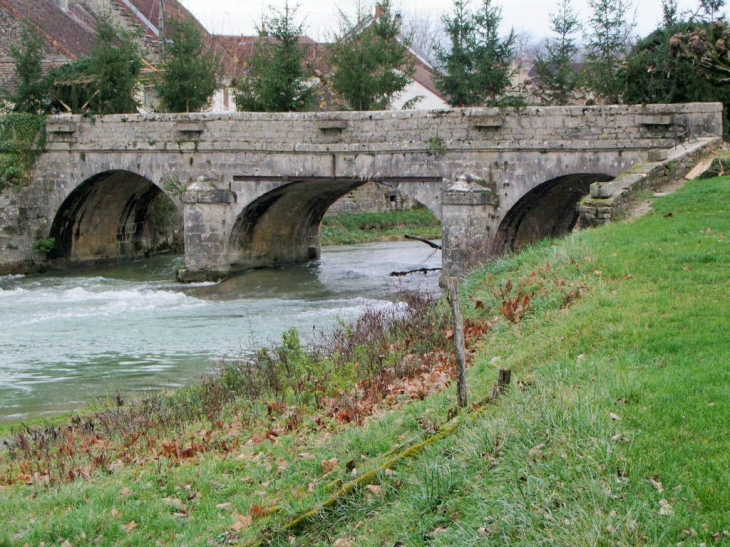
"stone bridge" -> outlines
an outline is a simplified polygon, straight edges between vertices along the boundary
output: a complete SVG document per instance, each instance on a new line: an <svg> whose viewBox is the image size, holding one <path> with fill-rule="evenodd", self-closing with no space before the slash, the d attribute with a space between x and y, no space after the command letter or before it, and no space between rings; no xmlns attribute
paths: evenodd
<svg viewBox="0 0 730 547"><path fill-rule="evenodd" d="M431 111L295 113L285 114L241 113L229 115L120 115L100 117L63 116L49 119L45 149L37 161L34 179L29 186L0 194L0 268L53 260L84 261L111 260L145 254L170 235L161 228L165 216L183 211L186 268L181 275L184 280L214 278L238 270L311 260L320 255L320 222L327 209L346 193L370 180L385 183L428 207L443 224L443 273L453 273L502 251L548 236L560 236L572 230L578 220L578 205L593 183L605 183L667 149L693 150L722 134L721 104L687 104L683 105L536 107L517 109L474 109ZM55 248L46 255L33 248L37 239L55 238Z"/></svg>

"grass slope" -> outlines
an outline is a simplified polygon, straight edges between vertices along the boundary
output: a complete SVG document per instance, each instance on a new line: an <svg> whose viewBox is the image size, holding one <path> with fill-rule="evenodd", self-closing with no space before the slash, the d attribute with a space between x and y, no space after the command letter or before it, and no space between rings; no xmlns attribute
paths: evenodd
<svg viewBox="0 0 730 547"><path fill-rule="evenodd" d="M220 457L213 446L189 459L162 456L144 465L127 462L111 474L54 486L0 486L0 545L200 545L249 544L366 546L575 545L622 546L730 544L730 343L729 284L730 178L691 182L684 190L656 201L654 213L637 221L584 232L558 242L546 242L475 272L461 287L466 318L491 328L478 342L469 374L470 399L477 402L488 396L498 368L510 368L518 381L501 400L463 412L458 429L386 470L382 463L405 447L428 438L444 424L454 403L453 389L369 419L365 426L300 427L289 434L267 430L251 433L229 426L227 442L241 445ZM374 469L376 481L309 520L301 530L287 530L285 524L331 497L343 484Z"/></svg>

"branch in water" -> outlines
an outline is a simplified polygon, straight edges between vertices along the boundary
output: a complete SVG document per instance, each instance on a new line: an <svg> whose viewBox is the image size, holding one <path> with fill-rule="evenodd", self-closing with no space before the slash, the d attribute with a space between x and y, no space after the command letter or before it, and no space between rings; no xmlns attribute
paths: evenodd
<svg viewBox="0 0 730 547"><path fill-rule="evenodd" d="M423 273L424 275L429 272L440 271L442 268L421 268L412 270L404 271L394 271L389 274L390 276L397 277L403 276L415 273Z"/></svg>
<svg viewBox="0 0 730 547"><path fill-rule="evenodd" d="M435 249L437 249L441 250L442 246L438 244L423 238L417 236L409 235L403 235L406 239L419 241L424 243Z"/></svg>

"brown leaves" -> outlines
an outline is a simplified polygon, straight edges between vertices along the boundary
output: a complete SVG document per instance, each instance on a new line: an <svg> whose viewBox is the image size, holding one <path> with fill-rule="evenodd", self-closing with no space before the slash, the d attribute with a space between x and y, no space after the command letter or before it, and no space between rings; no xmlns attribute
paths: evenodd
<svg viewBox="0 0 730 547"><path fill-rule="evenodd" d="M179 460L192 458L199 453L205 453L205 448L202 444L193 442L189 446L184 447L182 439L179 438L174 440L163 440L161 443L160 455L173 459L177 459Z"/></svg>
<svg viewBox="0 0 730 547"><path fill-rule="evenodd" d="M236 520L234 522L230 527L234 532L239 533L243 530L251 526L253 522L253 518L249 515L244 515L234 512L233 515Z"/></svg>
<svg viewBox="0 0 730 547"><path fill-rule="evenodd" d="M531 297L520 290L514 298L506 298L503 302L501 309L502 313L507 320L513 323L518 323L526 312L531 302Z"/></svg>
<svg viewBox="0 0 730 547"><path fill-rule="evenodd" d="M138 523L133 520L123 526L123 530L128 533L130 533L134 531L138 527Z"/></svg>
<svg viewBox="0 0 730 547"><path fill-rule="evenodd" d="M336 469L338 462L338 458L333 458L329 460L321 460L321 469L324 474L328 474L332 472Z"/></svg>

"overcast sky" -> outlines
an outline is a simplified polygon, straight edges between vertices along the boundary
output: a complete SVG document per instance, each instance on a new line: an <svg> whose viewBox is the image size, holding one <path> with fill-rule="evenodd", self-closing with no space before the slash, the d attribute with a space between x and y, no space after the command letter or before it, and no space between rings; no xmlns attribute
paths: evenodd
<svg viewBox="0 0 730 547"><path fill-rule="evenodd" d="M269 12L270 7L279 8L285 6L285 0L180 0L213 34L253 35L257 24L261 21L262 14ZM549 36L549 14L555 11L558 0L503 0L501 4L503 19L502 23L505 33L511 27L520 32L526 32L537 39ZM316 40L323 41L329 37L332 30L337 28L338 8L346 12L351 11L355 3L351 1L335 0L291 0L289 6L299 5L297 13L299 22L304 21L307 35ZM393 0L393 6L407 18L423 19L438 22L444 12L450 11L452 0ZM633 0L636 17L636 33L643 37L656 28L661 19L661 0ZM589 13L587 0L573 0L573 5L582 20L586 20ZM699 4L699 0L679 0L680 9L694 10ZM474 5L479 0L473 0Z"/></svg>

